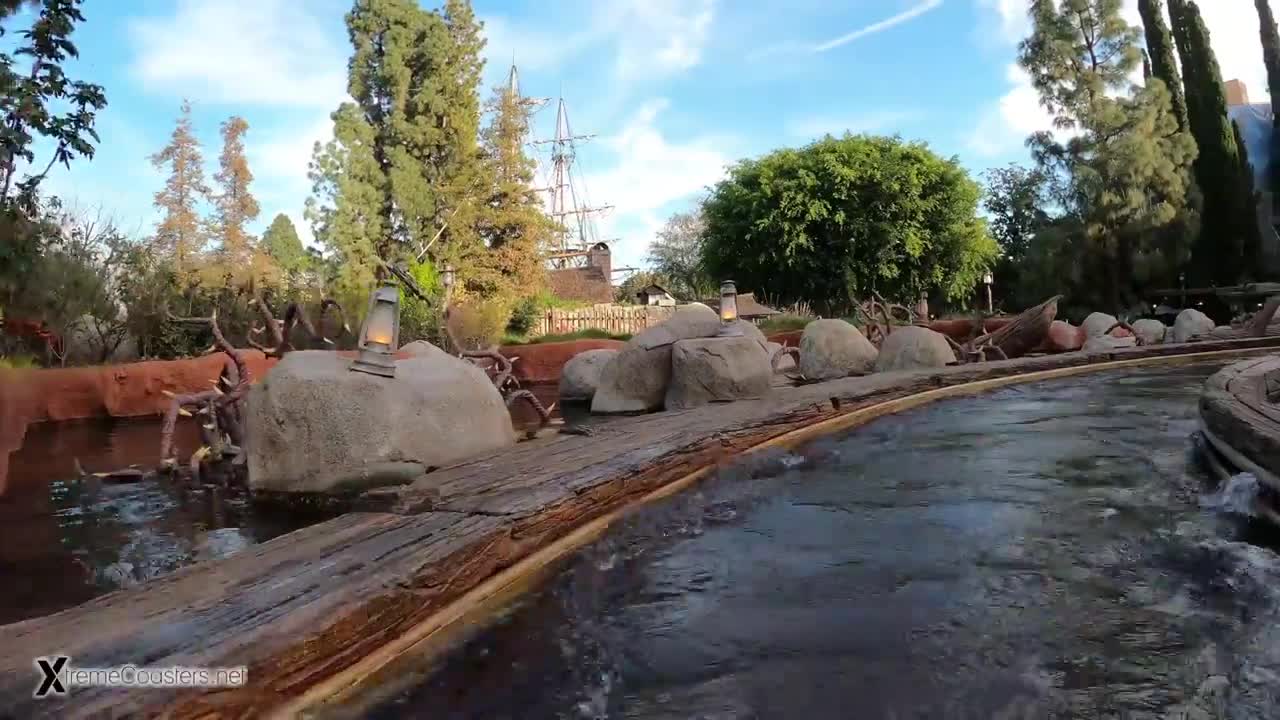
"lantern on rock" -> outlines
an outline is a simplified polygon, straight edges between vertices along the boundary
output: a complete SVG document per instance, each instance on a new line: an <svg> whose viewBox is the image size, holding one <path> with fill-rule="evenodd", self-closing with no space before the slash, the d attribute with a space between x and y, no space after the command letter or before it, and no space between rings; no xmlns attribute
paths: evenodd
<svg viewBox="0 0 1280 720"><path fill-rule="evenodd" d="M737 325L738 316L736 284L730 280L722 281L721 287L719 312L721 323L719 336L725 337L738 336L742 334L742 329Z"/></svg>
<svg viewBox="0 0 1280 720"><path fill-rule="evenodd" d="M398 347L399 319L399 289L394 286L386 286L376 289L371 297L367 314L361 330L358 347L359 353L350 370L387 377L395 377L395 353Z"/></svg>

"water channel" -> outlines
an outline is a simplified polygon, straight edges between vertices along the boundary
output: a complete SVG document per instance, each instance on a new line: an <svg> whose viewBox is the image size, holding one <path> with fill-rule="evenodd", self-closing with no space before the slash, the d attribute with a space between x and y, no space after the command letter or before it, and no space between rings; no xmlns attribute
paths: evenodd
<svg viewBox="0 0 1280 720"><path fill-rule="evenodd" d="M1253 486L1246 475L1216 489L1198 461L1196 400L1203 380L1218 364L1108 372L1003 389L980 397L946 401L884 419L791 453L754 458L690 491L627 516L602 540L566 561L555 577L439 661L423 660L350 708L375 718L1273 718L1280 712L1280 537L1246 513Z"/></svg>

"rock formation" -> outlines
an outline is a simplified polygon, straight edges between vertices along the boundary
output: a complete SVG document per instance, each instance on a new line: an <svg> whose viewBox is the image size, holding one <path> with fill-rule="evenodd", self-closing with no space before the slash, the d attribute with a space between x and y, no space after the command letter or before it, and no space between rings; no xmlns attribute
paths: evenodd
<svg viewBox="0 0 1280 720"><path fill-rule="evenodd" d="M380 485L408 482L427 470L514 444L515 436L504 400L483 370L464 360L419 346L420 355L398 361L394 379L349 371L351 360L326 351L296 351L287 354L249 394L246 416L249 484L252 491L337 493L352 492Z"/></svg>
<svg viewBox="0 0 1280 720"><path fill-rule="evenodd" d="M660 408L663 404L671 374L672 345L681 340L713 336L719 331L720 322L718 314L705 305L695 303L679 307L667 321L645 330L631 339L617 355L603 367L591 407L592 413L611 413L644 412Z"/></svg>
<svg viewBox="0 0 1280 720"><path fill-rule="evenodd" d="M1173 341L1179 343L1185 342L1198 335L1206 335L1212 332L1215 327L1214 321L1199 310L1189 308L1181 311L1176 318L1173 328Z"/></svg>
<svg viewBox="0 0 1280 720"><path fill-rule="evenodd" d="M804 377L813 380L828 380L871 372L874 368L878 352L874 345L864 337L859 329L846 321L837 319L819 319L806 325L800 343L800 353L799 370Z"/></svg>
<svg viewBox="0 0 1280 720"><path fill-rule="evenodd" d="M771 359L764 345L748 334L738 337L716 337L681 340L672 345L671 378L665 399L665 407L670 410L690 408L710 403L762 397L770 391L772 375Z"/></svg>
<svg viewBox="0 0 1280 720"><path fill-rule="evenodd" d="M579 353L571 358L563 365L559 382L559 398L561 402L589 402L595 394L604 368L613 358L617 356L619 351L608 349L594 349Z"/></svg>
<svg viewBox="0 0 1280 720"><path fill-rule="evenodd" d="M885 339L875 363L875 371L909 370L916 369L942 367L956 362L957 358L951 344L945 336L924 327L916 326L907 326L896 329Z"/></svg>
<svg viewBox="0 0 1280 720"><path fill-rule="evenodd" d="M1134 332L1144 345L1160 344L1164 342L1168 329L1163 323L1158 320L1147 318L1136 320L1132 325Z"/></svg>

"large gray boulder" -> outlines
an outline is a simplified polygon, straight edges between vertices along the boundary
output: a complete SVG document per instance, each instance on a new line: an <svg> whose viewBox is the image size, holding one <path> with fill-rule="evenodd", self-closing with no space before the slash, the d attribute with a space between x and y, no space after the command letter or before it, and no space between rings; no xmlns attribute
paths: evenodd
<svg viewBox="0 0 1280 720"><path fill-rule="evenodd" d="M799 344L800 354L799 370L805 378L816 380L826 380L867 373L873 369L878 353L874 345L864 337L859 329L846 321L838 319L819 319L808 323L805 327Z"/></svg>
<svg viewBox="0 0 1280 720"><path fill-rule="evenodd" d="M1231 339L1237 337L1238 331L1230 326L1217 326L1210 332L1210 336L1216 339Z"/></svg>
<svg viewBox="0 0 1280 720"><path fill-rule="evenodd" d="M1193 337L1199 335L1208 335L1215 329L1214 321L1202 312L1192 308L1188 308L1181 311L1176 318L1173 328L1173 341L1177 343L1186 342Z"/></svg>
<svg viewBox="0 0 1280 720"><path fill-rule="evenodd" d="M1103 335L1118 321L1115 317L1106 313L1094 312L1089 315L1080 326L1084 329L1086 339Z"/></svg>
<svg viewBox="0 0 1280 720"><path fill-rule="evenodd" d="M720 330L719 314L705 305L694 303L679 307L667 321L643 331L634 337L603 368L591 407L592 413L613 413L644 412L660 408L663 404L671 374L672 345L681 340L713 336Z"/></svg>
<svg viewBox="0 0 1280 720"><path fill-rule="evenodd" d="M449 355L444 350L425 340L416 340L405 345L400 348L400 352L413 357L424 356L434 356Z"/></svg>
<svg viewBox="0 0 1280 720"><path fill-rule="evenodd" d="M1159 344L1164 342L1168 329L1161 321L1149 318L1145 318L1134 321L1131 325L1136 336L1141 339L1142 343L1145 345Z"/></svg>
<svg viewBox="0 0 1280 720"><path fill-rule="evenodd" d="M772 374L770 358L764 345L748 334L738 337L716 337L681 340L672 345L671 378L665 399L665 409L685 409L710 403L762 397L770 391Z"/></svg>
<svg viewBox="0 0 1280 720"><path fill-rule="evenodd" d="M430 467L439 467L514 444L515 436L505 402L483 370L469 362L443 353L421 355L398 361L394 379L350 371L351 360L329 351L297 351L288 354L250 391L246 410L247 458L251 490L292 493L350 493L381 485L407 483Z"/></svg>
<svg viewBox="0 0 1280 720"><path fill-rule="evenodd" d="M589 402L595 394L604 368L620 351L613 349L595 349L585 351L573 356L562 366L559 384L559 398L561 402Z"/></svg>
<svg viewBox="0 0 1280 720"><path fill-rule="evenodd" d="M875 365L875 371L907 370L942 367L957 361L953 348L945 336L928 328L917 326L906 326L894 329L883 341Z"/></svg>

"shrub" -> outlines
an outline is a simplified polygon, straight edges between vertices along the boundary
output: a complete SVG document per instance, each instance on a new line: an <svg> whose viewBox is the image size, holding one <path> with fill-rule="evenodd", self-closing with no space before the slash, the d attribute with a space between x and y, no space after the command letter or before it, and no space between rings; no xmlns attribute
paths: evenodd
<svg viewBox="0 0 1280 720"><path fill-rule="evenodd" d="M629 340L633 335L629 333L612 333L606 330L595 328L590 328L569 333L551 334L530 338L525 338L520 336L508 335L502 340L504 345L524 345L550 343L587 339L606 339L624 341Z"/></svg>
<svg viewBox="0 0 1280 720"><path fill-rule="evenodd" d="M465 349L477 350L489 348L499 343L511 317L511 309L507 303L497 300L491 300L466 304L452 307L450 311L449 326L454 338Z"/></svg>
<svg viewBox="0 0 1280 720"><path fill-rule="evenodd" d="M765 335L803 329L814 317L789 314L783 314L770 317L761 322L758 327Z"/></svg>

